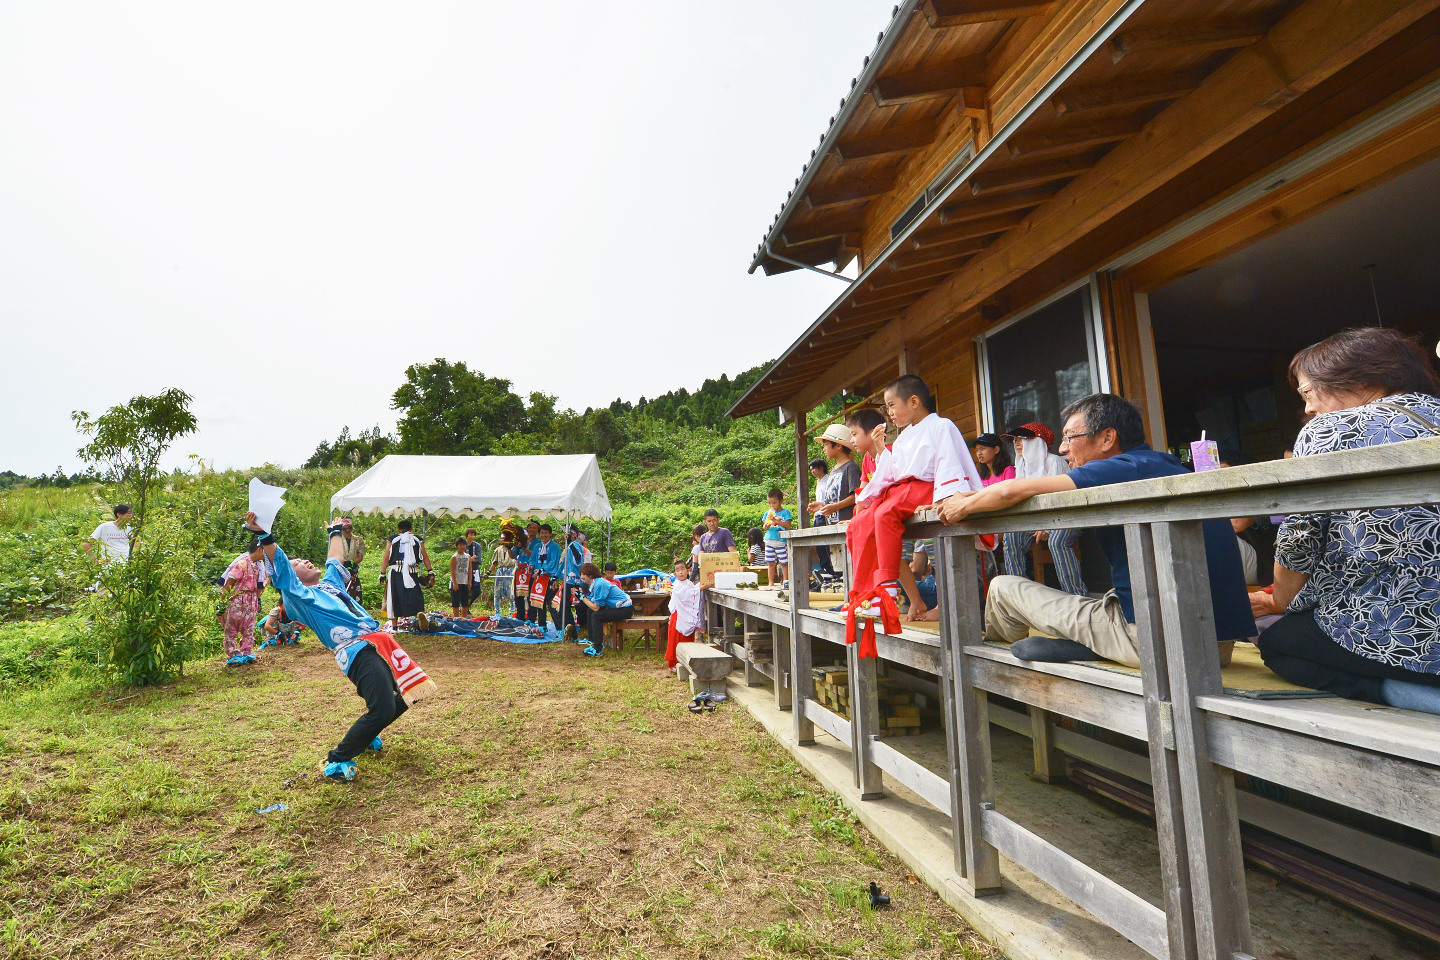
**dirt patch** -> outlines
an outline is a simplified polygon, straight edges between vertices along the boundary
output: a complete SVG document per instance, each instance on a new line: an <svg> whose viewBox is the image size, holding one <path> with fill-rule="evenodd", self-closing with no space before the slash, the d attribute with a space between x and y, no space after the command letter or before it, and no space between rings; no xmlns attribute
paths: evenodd
<svg viewBox="0 0 1440 960"><path fill-rule="evenodd" d="M0 811L0 891L13 921L0 926L10 956L562 957L995 956L932 892L918 883L736 706L698 717L684 710L686 695L653 652L587 659L574 644L530 647L454 638L406 638L406 647L442 688L387 730L383 755L360 758L360 779L346 786L317 780L318 762L361 709L352 688L317 644L270 652L249 672L208 667L178 686L111 707L67 688L47 700L32 697L8 707ZM873 912L860 891L872 879L893 896L892 908ZM254 811L278 801L290 809L263 816Z"/></svg>

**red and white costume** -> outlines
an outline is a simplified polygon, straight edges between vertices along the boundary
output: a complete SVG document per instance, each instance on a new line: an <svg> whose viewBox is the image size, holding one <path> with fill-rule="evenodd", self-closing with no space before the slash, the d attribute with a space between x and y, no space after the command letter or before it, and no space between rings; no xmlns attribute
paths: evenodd
<svg viewBox="0 0 1440 960"><path fill-rule="evenodd" d="M879 600L884 611L895 603L880 585L897 579L901 560L904 523L920 508L958 492L979 491L984 485L961 433L953 422L932 413L902 431L892 447L881 454L873 477L857 494L857 510L845 533L853 571L850 608L861 602ZM898 632L898 615L882 617L888 634ZM862 640L860 656L875 656L873 639ZM873 626L867 626L867 633L873 636Z"/></svg>
<svg viewBox="0 0 1440 960"><path fill-rule="evenodd" d="M668 631L668 642L665 656L667 665L673 669L678 662L676 649L679 643L693 642L703 626L702 590L699 584L688 580L676 579L672 585L669 606L671 613Z"/></svg>

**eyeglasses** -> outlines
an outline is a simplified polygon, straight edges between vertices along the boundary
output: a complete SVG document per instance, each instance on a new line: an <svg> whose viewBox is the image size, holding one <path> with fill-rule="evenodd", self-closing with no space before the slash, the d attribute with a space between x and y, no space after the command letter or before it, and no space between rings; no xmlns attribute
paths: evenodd
<svg viewBox="0 0 1440 960"><path fill-rule="evenodd" d="M1086 431L1088 432L1073 434L1062 434L1060 438L1062 443L1067 443L1080 438L1093 435L1100 431Z"/></svg>

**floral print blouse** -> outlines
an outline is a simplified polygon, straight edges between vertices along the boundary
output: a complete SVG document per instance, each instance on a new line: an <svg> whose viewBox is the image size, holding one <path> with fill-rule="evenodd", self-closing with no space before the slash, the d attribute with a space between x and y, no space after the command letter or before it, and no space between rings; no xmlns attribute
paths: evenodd
<svg viewBox="0 0 1440 960"><path fill-rule="evenodd" d="M1369 659L1418 672L1440 675L1440 505L1288 516L1277 535L1275 561L1290 570L1312 577L1288 608L1290 612L1313 610L1317 625L1342 647ZM1440 399L1427 394L1407 393L1390 396L1371 404L1316 416L1301 430L1294 449L1296 457L1404 441L1438 435L1424 423L1385 404L1404 407L1430 423L1440 425Z"/></svg>

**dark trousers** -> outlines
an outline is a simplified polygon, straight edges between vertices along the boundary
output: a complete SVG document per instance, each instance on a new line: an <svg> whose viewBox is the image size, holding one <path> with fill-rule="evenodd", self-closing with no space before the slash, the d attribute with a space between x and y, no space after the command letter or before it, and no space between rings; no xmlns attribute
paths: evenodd
<svg viewBox="0 0 1440 960"><path fill-rule="evenodd" d="M588 638L591 645L598 648L603 642L605 623L625 620L634 615L634 606L630 605L616 608L601 607L595 610L587 609L588 617Z"/></svg>
<svg viewBox="0 0 1440 960"><path fill-rule="evenodd" d="M581 598L584 593L584 586L577 584L567 584L563 586L561 605L562 629L566 626L574 625L578 629L587 629L588 618L584 615L590 611L581 604Z"/></svg>
<svg viewBox="0 0 1440 960"><path fill-rule="evenodd" d="M1283 616L1260 634L1257 643L1263 660L1271 670L1289 682L1330 692L1344 698L1383 704L1380 685L1385 678L1440 687L1440 675L1414 671L1373 660L1345 649L1329 637L1315 622L1312 610Z"/></svg>
<svg viewBox="0 0 1440 960"><path fill-rule="evenodd" d="M390 667L372 645L367 645L352 662L348 675L358 695L365 700L367 712L356 720L339 744L328 755L328 762L346 762L361 754L379 733L409 708L400 692Z"/></svg>

